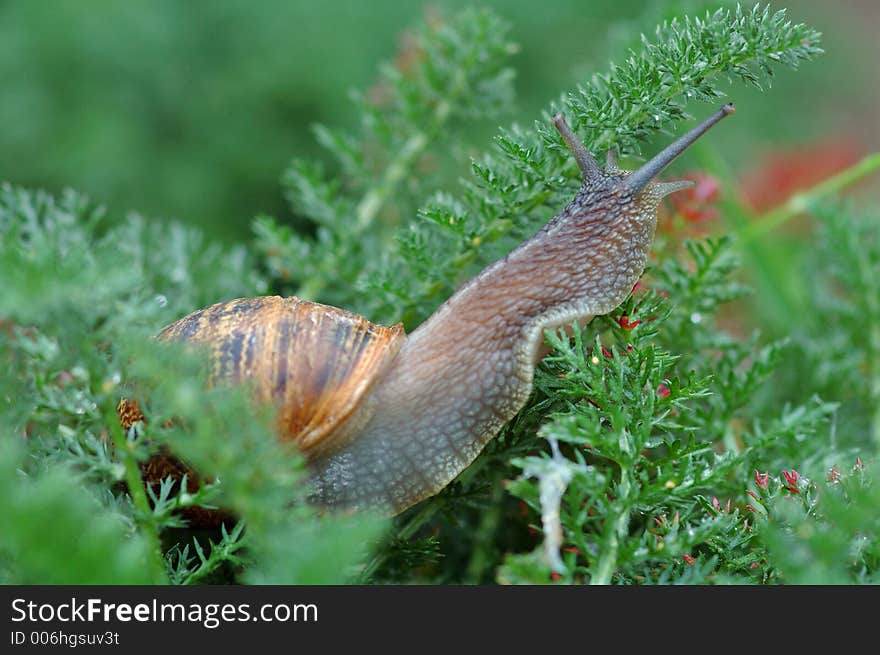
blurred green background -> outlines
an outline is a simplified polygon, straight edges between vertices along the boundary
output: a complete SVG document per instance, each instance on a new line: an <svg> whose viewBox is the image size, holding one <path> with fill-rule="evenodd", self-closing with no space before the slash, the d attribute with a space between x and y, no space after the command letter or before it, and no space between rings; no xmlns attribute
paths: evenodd
<svg viewBox="0 0 880 655"><path fill-rule="evenodd" d="M348 99L350 89L370 89L380 62L393 60L405 29L429 14L450 12L473 2L450 0L419 2L400 0L297 2L278 0L149 1L84 0L65 2L0 2L0 78L4 83L0 108L0 180L56 192L67 186L82 190L120 216L133 209L161 219L176 219L201 226L222 240L248 238L250 220L260 212L295 221L285 205L278 181L291 157L327 159L310 133L313 123L354 128L358 111ZM773 93L763 94L736 87L732 94L738 105L738 127L713 134L713 142L740 177L766 152L788 145L841 142L864 153L880 148L877 117L880 106L880 46L876 37L880 16L880 3L870 0L831 3L820 0L791 0L771 7L787 7L792 21L809 23L824 33L825 55L796 74L781 70ZM698 2L604 1L559 0L537 4L531 0L497 0L479 3L493 8L512 24L512 37L522 48L512 61L517 73L517 101L502 123L530 124L551 99L625 56L633 26L645 32L662 19L706 5ZM488 147L500 121L473 124L467 138L475 153Z"/></svg>

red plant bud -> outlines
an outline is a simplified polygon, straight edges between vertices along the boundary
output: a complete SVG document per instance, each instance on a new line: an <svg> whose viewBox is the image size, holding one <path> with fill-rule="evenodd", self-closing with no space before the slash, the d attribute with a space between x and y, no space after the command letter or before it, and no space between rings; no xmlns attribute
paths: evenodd
<svg viewBox="0 0 880 655"><path fill-rule="evenodd" d="M799 490L797 489L797 485L800 475L796 470L792 469L791 471L783 471L782 474L786 481L787 489L793 493L799 493Z"/></svg>
<svg viewBox="0 0 880 655"><path fill-rule="evenodd" d="M767 489L769 484L769 473L762 474L755 470L755 480L758 487L762 489Z"/></svg>
<svg viewBox="0 0 880 655"><path fill-rule="evenodd" d="M694 187L670 196L670 200L676 211L688 222L699 223L715 219L719 213L717 208L711 204L716 201L720 194L720 184L717 178L702 172L693 172L683 177L692 180L696 183Z"/></svg>

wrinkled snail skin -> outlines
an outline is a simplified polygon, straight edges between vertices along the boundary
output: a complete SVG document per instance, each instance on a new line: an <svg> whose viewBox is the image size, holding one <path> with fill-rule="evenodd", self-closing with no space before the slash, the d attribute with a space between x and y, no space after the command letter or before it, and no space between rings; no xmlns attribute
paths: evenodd
<svg viewBox="0 0 880 655"><path fill-rule="evenodd" d="M531 392L534 366L540 357L545 329L580 322L611 311L625 300L643 272L655 231L658 205L664 196L693 184L685 181L658 184L651 179L691 142L734 109L728 105L667 149L646 165L657 170L633 186L625 183L635 176L617 168L611 157L605 172L585 162L585 183L572 201L538 233L462 287L410 336L365 401L369 418L343 449L313 463L315 498L323 505L351 507L379 506L399 512L442 489L475 459L489 440L523 407Z"/></svg>
<svg viewBox="0 0 880 655"><path fill-rule="evenodd" d="M608 313L624 301L643 272L656 227L658 205L664 196L693 185L687 181L660 183L653 178L698 137L734 109L727 104L633 173L618 168L611 154L603 171L558 114L553 121L584 175L584 185L567 206L532 237L463 286L408 337L400 325L385 328L349 311L294 298L266 297L236 299L199 310L166 327L158 337L207 346L213 366L210 383L248 382L257 400L276 405L279 437L297 444L309 462L312 499L321 506L352 509L374 508L398 513L443 488L474 461L489 440L522 409L531 392L534 365L545 353L544 330ZM142 415L136 401L122 399L118 409L125 430ZM168 467L160 457L148 484L157 484Z"/></svg>

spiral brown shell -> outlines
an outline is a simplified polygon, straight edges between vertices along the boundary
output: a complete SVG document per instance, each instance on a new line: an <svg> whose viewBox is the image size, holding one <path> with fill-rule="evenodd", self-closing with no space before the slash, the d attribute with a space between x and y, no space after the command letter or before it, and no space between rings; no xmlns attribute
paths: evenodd
<svg viewBox="0 0 880 655"><path fill-rule="evenodd" d="M308 456L323 451L342 429L374 382L386 369L402 345L405 337L402 325L386 327L372 323L359 315L337 308L290 297L273 296L237 299L219 303L193 313L171 324L159 333L158 338L181 341L207 347L212 365L210 384L249 382L257 401L273 404L277 409L278 430L283 439L293 441Z"/></svg>
<svg viewBox="0 0 880 655"><path fill-rule="evenodd" d="M156 338L190 343L207 349L211 361L210 381L212 385L248 382L257 402L273 404L277 411L278 431L282 439L292 441L309 457L330 447L371 387L399 351L405 337L401 323L389 328L372 323L361 316L341 309L290 297L273 296L237 299L219 303L187 315L163 329ZM117 407L121 424L125 430L144 417L135 399L122 399Z"/></svg>

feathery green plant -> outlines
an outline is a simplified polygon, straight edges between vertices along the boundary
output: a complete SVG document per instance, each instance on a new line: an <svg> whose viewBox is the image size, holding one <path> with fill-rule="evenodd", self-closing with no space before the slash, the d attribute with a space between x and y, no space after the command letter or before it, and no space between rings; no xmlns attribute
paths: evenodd
<svg viewBox="0 0 880 655"><path fill-rule="evenodd" d="M159 327L201 306L238 296L293 292L362 312L371 319L418 324L468 276L504 253L553 215L578 188L577 170L547 118L560 109L596 155L609 148L634 157L648 140L690 118L691 102L721 97L720 77L764 86L776 63L793 67L819 54L819 33L759 4L751 9L723 9L664 23L621 62L550 105L532 130L514 126L500 132L494 150L478 158L459 190L431 193L441 152L456 152L456 125L477 114L496 117L510 106L512 45L503 22L489 12L468 10L449 19L434 18L411 39L376 87L356 100L364 118L354 136L319 126L315 136L334 155L338 169L328 175L308 162L294 162L283 177L292 212L313 226L305 236L266 216L254 221L255 247L219 248L196 231L132 216L116 224L83 196L69 191L57 198L4 185L0 190L0 359L9 373L0 378L0 496L8 521L0 539L0 581L200 584L215 581L318 583L352 581L638 583L876 581L879 543L872 464L878 441L878 378L877 297L870 275L880 264L870 229L851 230L861 213L835 206L813 212L828 233L815 275L822 321L807 322L785 342L732 335L721 313L748 291L734 277L739 263L729 237L679 243L675 234L660 235L644 282L616 312L569 333L547 332L553 352L538 368L532 401L446 490L392 521L371 516L322 514L307 504L303 460L273 439L268 413L254 409L239 389L206 389L204 365L195 355L150 340ZM171 449L207 478L192 494L169 480L148 490L140 483L138 466L165 447ZM237 516L216 534L187 527L184 510L220 507ZM147 420L124 435L115 418L115 404L123 394L143 399Z"/></svg>
<svg viewBox="0 0 880 655"><path fill-rule="evenodd" d="M0 426L4 436L4 508L15 526L0 543L0 558L10 560L9 581L132 583L173 581L182 584L198 581L222 565L245 580L283 582L341 582L377 523L371 518L320 517L306 504L301 457L283 450L273 437L266 417L257 416L239 389L205 390L203 363L185 353L150 342L147 337L160 325L215 298L261 293L263 285L243 249L224 250L203 243L200 234L177 227L148 226L138 217L100 230L101 214L84 198L71 192L59 200L3 185L0 189L1 271L18 284L0 299L0 315L6 317L0 337L0 356L13 375L2 379ZM144 489L137 466L167 445L202 471L210 471L224 482L205 485L193 495L167 482L157 491ZM161 539L183 525L177 510L193 506L215 507L219 504L236 512L250 528L232 527L211 545L209 536L171 547L163 557ZM148 399L147 424L123 435L114 409L119 397L133 393ZM102 541L78 561L59 547L84 533ZM286 545L296 542L308 546L289 553ZM226 273L216 273L217 261L225 262Z"/></svg>
<svg viewBox="0 0 880 655"><path fill-rule="evenodd" d="M516 47L507 40L508 25L489 11L465 10L448 22L437 17L412 35L393 66L386 65L376 86L367 94L354 97L362 116L360 133L352 135L320 125L315 127L316 137L337 162L339 169L331 180L312 163L295 160L284 174L283 182L292 210L314 223L313 237L300 236L267 217L259 218L253 226L268 269L281 288L293 290L297 296L337 304L352 303L353 282L363 271L370 254L378 251L405 216L412 215L432 181L430 159L439 140L453 135L452 128L470 117L501 114L511 101L513 73L506 63Z"/></svg>

